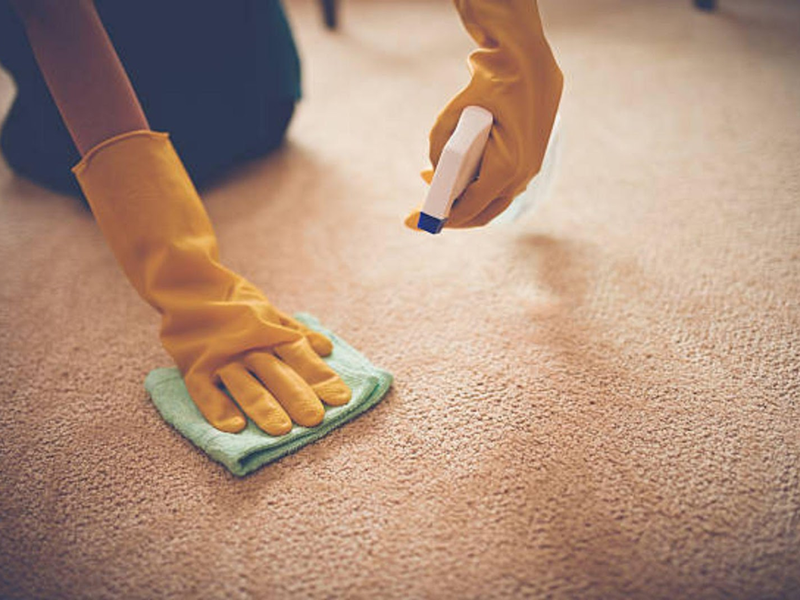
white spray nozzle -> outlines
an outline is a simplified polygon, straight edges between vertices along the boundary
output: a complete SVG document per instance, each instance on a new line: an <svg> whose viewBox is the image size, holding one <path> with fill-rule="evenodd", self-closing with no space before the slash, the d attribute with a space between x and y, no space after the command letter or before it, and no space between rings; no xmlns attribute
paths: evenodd
<svg viewBox="0 0 800 600"><path fill-rule="evenodd" d="M493 122L493 114L480 106L468 106L462 112L457 125L443 150L432 179L425 202L419 217L418 228L434 234L439 233L448 217L453 203L476 177Z"/></svg>

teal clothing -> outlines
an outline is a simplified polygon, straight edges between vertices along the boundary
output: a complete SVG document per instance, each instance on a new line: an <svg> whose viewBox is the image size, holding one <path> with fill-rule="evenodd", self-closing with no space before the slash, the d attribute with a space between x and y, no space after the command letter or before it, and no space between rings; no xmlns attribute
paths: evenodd
<svg viewBox="0 0 800 600"><path fill-rule="evenodd" d="M191 176L201 184L238 161L269 151L281 142L300 94L300 62L292 34L279 0L135 0L96 0L97 10L126 69L153 129L168 131ZM0 0L0 62L15 80L18 92L0 135L0 144L7 162L18 173L57 190L79 193L69 169L80 159L40 73L19 19L5 0Z"/></svg>

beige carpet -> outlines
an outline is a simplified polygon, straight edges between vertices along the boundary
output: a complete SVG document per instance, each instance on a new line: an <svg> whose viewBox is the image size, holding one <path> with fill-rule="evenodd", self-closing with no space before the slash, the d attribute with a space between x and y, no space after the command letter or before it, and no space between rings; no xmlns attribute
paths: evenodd
<svg viewBox="0 0 800 600"><path fill-rule="evenodd" d="M0 165L0 390L0 597L10 598L800 598L800 4L786 0L724 0L717 16L695 12L687 0L543 0L543 13L569 83L563 110L567 146L552 200L521 226L425 237L403 229L400 218L423 197L426 133L437 111L464 81L469 40L461 31L449 2L348 0L339 35L324 33L313 3L289 4L305 63L305 97L284 151L243 168L205 195L228 264L246 274L286 310L310 310L397 378L393 391L379 407L307 449L240 481L209 461L160 420L141 386L147 371L170 362L157 343L157 318L126 283L91 219L76 203L15 178ZM4 77L0 94L5 112L13 89Z"/></svg>

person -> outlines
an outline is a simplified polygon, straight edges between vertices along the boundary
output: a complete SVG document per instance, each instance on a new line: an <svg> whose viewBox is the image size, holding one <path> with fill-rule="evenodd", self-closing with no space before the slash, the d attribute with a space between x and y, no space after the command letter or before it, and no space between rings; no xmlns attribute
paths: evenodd
<svg viewBox="0 0 800 600"><path fill-rule="evenodd" d="M94 6L134 87L149 122L156 130L167 130L194 182L202 187L236 163L271 152L282 140L300 96L300 62L291 31L279 0L246 0L193 2L150 0L123 2L116 0L96 0ZM59 192L80 196L80 189L70 169L82 157L63 122L28 43L23 20L18 18L9 2L0 0L0 61L16 82L17 93L0 134L0 147L9 166L20 175ZM62 71L75 74L75 65L58 65ZM31 2L25 2L28 11L40 10ZM64 0L61 4L72 5L75 0Z"/></svg>
<svg viewBox="0 0 800 600"><path fill-rule="evenodd" d="M19 19L17 29L2 18L0 57L17 82L18 92L0 138L8 165L21 174L62 191L74 189L65 175L71 169L105 238L134 289L161 314L160 340L180 369L190 396L211 425L225 432L241 432L249 419L270 435L284 435L296 424L310 428L322 422L325 404L336 406L348 403L352 392L322 358L332 351L331 341L275 308L258 288L221 264L214 232L192 179L203 182L241 159L270 152L282 139L299 95L299 62L289 28L278 0L245 0L191 3L144 0L129 3L98 0L8 0ZM446 227L467 228L484 225L501 213L539 170L561 96L563 77L545 37L536 0L453 0L464 26L479 46L470 56L471 80L442 110L430 133L430 159L434 168L463 108L474 103L490 110L496 118L477 178L454 205ZM152 130L143 105L160 129L173 130L172 136ZM23 40L32 48L32 56L18 51ZM418 213L411 212L405 223L413 229ZM103 21L121 48L118 55Z"/></svg>

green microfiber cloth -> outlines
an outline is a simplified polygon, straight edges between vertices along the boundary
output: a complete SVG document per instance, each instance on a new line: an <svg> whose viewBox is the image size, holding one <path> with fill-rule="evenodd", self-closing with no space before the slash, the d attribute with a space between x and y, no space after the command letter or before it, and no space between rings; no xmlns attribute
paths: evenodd
<svg viewBox="0 0 800 600"><path fill-rule="evenodd" d="M212 458L227 467L234 475L243 476L304 446L317 440L335 428L353 419L379 402L389 389L393 379L391 374L374 366L361 354L308 314L300 313L294 317L311 328L328 336L333 343L333 353L324 359L352 389L352 398L346 405L335 407L326 406L326 413L322 423L313 429L295 425L288 434L278 437L271 436L261 430L250 420L243 431L233 434L220 431L208 424L189 396L179 371L175 368L154 369L145 379L145 387L162 417L188 439Z"/></svg>

